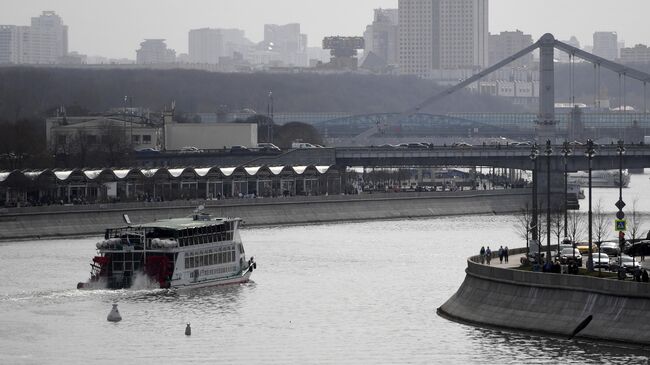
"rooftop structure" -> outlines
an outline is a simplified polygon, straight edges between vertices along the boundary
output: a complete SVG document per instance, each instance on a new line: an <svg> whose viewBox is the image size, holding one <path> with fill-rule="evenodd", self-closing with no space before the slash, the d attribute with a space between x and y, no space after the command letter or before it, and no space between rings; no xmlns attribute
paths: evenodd
<svg viewBox="0 0 650 365"><path fill-rule="evenodd" d="M136 51L137 55L137 64L157 64L174 63L176 60L176 52L172 49L168 49L164 39L147 39L139 45L142 47Z"/></svg>
<svg viewBox="0 0 650 365"><path fill-rule="evenodd" d="M357 49L364 49L365 46L363 37L353 37L331 36L323 38L323 49L329 49L332 56L329 65L330 68L343 69L356 69L358 65L358 61L356 57L358 53Z"/></svg>

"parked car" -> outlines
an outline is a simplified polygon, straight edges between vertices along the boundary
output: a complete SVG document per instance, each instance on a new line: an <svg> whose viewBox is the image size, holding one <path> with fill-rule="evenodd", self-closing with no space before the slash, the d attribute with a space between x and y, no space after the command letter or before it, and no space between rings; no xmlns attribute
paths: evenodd
<svg viewBox="0 0 650 365"><path fill-rule="evenodd" d="M606 254L601 252L601 253L596 252L592 254L593 260L593 267L596 268L600 268L609 269L610 265L610 257Z"/></svg>
<svg viewBox="0 0 650 365"><path fill-rule="evenodd" d="M509 144L514 147L531 147L532 145L530 142L526 141L522 141L518 142L516 141Z"/></svg>
<svg viewBox="0 0 650 365"><path fill-rule="evenodd" d="M430 147L426 144L417 142L406 143L406 147L410 149L427 149Z"/></svg>
<svg viewBox="0 0 650 365"><path fill-rule="evenodd" d="M623 254L619 257L615 257L610 259L609 267L613 271L617 271L619 267L619 258L622 263L622 265L628 273L632 273L635 267L640 266L639 262L635 259L627 255Z"/></svg>
<svg viewBox="0 0 650 365"><path fill-rule="evenodd" d="M316 148L318 148L317 145L315 145L310 143L296 142L292 142L291 148L294 149Z"/></svg>
<svg viewBox="0 0 650 365"><path fill-rule="evenodd" d="M574 262L581 268L583 262L581 253L577 249L569 248L563 248L559 254L559 258L560 264L564 264L567 265Z"/></svg>
<svg viewBox="0 0 650 365"><path fill-rule="evenodd" d="M474 147L470 144L465 142L456 142L451 145L452 148L469 148Z"/></svg>
<svg viewBox="0 0 650 365"><path fill-rule="evenodd" d="M204 151L194 146L185 146L180 149L180 153L201 153Z"/></svg>
<svg viewBox="0 0 650 365"><path fill-rule="evenodd" d="M580 252L582 254L587 254L589 250L589 244L585 242L581 243L576 243L576 247ZM592 243L592 252L597 252L597 247L596 245Z"/></svg>
<svg viewBox="0 0 650 365"><path fill-rule="evenodd" d="M277 146L272 143L258 143L258 148L263 151L281 151L281 149Z"/></svg>
<svg viewBox="0 0 650 365"><path fill-rule="evenodd" d="M232 145L230 149L230 153L236 154L237 153L247 153L252 152L247 147L239 145Z"/></svg>
<svg viewBox="0 0 650 365"><path fill-rule="evenodd" d="M139 155L145 155L160 154L161 152L160 150L153 148L144 148L142 149L136 150L135 153Z"/></svg>
<svg viewBox="0 0 650 365"><path fill-rule="evenodd" d="M611 242L607 241L609 242L602 242L600 246L600 252L603 253L607 254L609 256L618 256L620 252L620 248L618 242Z"/></svg>

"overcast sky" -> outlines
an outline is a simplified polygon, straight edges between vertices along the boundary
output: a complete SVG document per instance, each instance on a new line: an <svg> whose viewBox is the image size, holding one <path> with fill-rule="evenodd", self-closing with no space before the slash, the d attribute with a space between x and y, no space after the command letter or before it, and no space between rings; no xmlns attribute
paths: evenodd
<svg viewBox="0 0 650 365"><path fill-rule="evenodd" d="M69 50L91 55L135 58L135 51L144 38L166 38L169 46L179 53L187 52L187 34L190 29L203 27L242 28L252 41L261 41L263 36L263 23L283 24L293 22L301 23L302 32L308 34L310 46L318 46L325 35L362 35L365 26L371 22L373 8L396 8L398 0L143 0L0 0L0 24L28 25L31 17L39 14L44 10L55 10L69 27ZM537 38L546 32L552 32L560 39L567 39L572 35L577 36L583 46L592 43L592 33L597 30L617 31L620 39L625 40L627 45L650 42L650 27L646 18L650 12L650 0L490 0L490 29L492 33L508 30L521 29Z"/></svg>

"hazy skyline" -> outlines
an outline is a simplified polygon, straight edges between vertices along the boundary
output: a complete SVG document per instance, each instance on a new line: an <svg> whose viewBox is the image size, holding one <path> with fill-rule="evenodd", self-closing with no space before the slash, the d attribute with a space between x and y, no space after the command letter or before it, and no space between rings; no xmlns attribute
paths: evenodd
<svg viewBox="0 0 650 365"><path fill-rule="evenodd" d="M110 2L91 0L25 0L9 5L7 0L3 4L0 8L0 24L28 25L31 17L38 16L43 10L53 10L62 17L65 24L69 26L69 50L89 55L98 55L115 58L135 58L135 51L144 38L165 38L169 47L180 53L187 53L187 39L189 30L203 27L244 29L248 38L256 42L263 40L263 24L301 23L302 32L309 35L309 46L319 46L323 37L329 35L362 35L366 25L371 24L374 8L396 8L398 0L355 0L353 4L344 0L328 0L326 6L318 7L316 1L300 0L184 0L115 0ZM490 0L490 33L497 33L501 31L519 29L537 38L546 32L553 32L558 39L567 39L572 35L577 36L582 46L592 44L593 31L618 31L619 40L624 40L627 47L639 43L650 44L650 31L646 24L646 14L650 14L650 0L626 0L622 1L600 0L549 0L540 1L522 0Z"/></svg>

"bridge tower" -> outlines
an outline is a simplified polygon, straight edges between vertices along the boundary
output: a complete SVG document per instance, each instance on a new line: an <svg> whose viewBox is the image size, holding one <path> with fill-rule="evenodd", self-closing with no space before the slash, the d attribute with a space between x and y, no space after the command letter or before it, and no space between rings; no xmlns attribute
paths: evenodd
<svg viewBox="0 0 650 365"><path fill-rule="evenodd" d="M539 143L544 144L546 140L550 140L555 145L557 137L556 132L555 107L555 93L554 70L554 52L556 41L552 34L547 33L538 41L540 53L539 96L539 110L536 123L536 135Z"/></svg>

